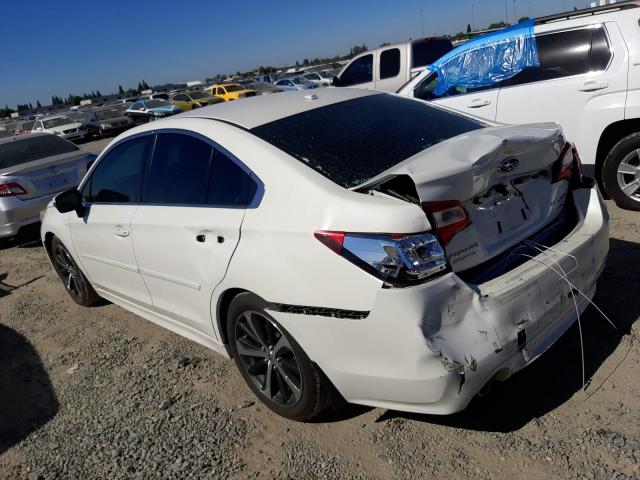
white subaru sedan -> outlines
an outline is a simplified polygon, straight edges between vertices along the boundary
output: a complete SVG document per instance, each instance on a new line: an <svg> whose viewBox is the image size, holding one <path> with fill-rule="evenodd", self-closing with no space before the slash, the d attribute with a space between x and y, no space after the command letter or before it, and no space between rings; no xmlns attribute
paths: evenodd
<svg viewBox="0 0 640 480"><path fill-rule="evenodd" d="M97 159L78 188L59 194L48 207L42 223L42 240L53 266L74 301L88 307L101 296L149 320L233 358L250 388L260 400L279 415L298 420L311 419L335 398L359 404L423 413L448 414L461 410L492 379L504 380L536 359L561 336L590 302L608 252L608 216L594 181L582 175L579 157L557 125L495 126L416 100L366 90L326 89L313 94L303 91L207 107L130 130L116 138Z"/></svg>

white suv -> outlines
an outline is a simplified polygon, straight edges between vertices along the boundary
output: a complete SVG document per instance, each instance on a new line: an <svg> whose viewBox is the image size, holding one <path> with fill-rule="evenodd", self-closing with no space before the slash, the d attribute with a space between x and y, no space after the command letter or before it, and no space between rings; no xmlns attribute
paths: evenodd
<svg viewBox="0 0 640 480"><path fill-rule="evenodd" d="M640 1L631 1L536 19L534 30L541 67L527 69L510 79L490 87L475 89L453 88L442 97L432 95L438 81L436 74L426 70L406 84L398 93L427 100L494 121L514 124L553 121L562 125L567 138L575 143L588 173L595 177L608 194L621 207L640 211Z"/></svg>

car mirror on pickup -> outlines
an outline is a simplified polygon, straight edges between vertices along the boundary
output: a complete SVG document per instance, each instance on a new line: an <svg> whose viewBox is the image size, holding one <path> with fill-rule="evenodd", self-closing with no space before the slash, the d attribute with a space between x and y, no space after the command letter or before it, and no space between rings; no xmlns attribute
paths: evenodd
<svg viewBox="0 0 640 480"><path fill-rule="evenodd" d="M84 215L84 207L82 201L82 197L79 191L75 187L61 193L54 198L54 204L57 210L61 213L66 213L71 211L75 211L79 218Z"/></svg>

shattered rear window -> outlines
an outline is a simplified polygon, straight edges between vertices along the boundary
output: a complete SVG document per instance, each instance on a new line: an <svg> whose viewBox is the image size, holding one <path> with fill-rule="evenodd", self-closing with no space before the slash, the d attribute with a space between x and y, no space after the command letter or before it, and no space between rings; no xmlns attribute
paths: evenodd
<svg viewBox="0 0 640 480"><path fill-rule="evenodd" d="M431 106L425 103L386 94L375 94L314 109L261 125L249 131L299 160L339 185L348 188L356 187L426 148L453 137L474 130L483 128L483 124L472 119Z"/></svg>

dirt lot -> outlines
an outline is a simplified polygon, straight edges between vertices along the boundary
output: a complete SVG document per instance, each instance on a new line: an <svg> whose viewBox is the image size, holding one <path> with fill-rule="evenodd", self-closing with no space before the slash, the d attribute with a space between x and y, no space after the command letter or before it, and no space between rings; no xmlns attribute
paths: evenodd
<svg viewBox="0 0 640 480"><path fill-rule="evenodd" d="M71 302L47 261L44 251L33 235L21 238L19 244L0 251L0 479L103 478L413 478L574 478L603 479L640 478L640 214L621 211L610 204L612 241L609 261L598 287L596 303L618 324L615 331L591 308L583 316L587 385L582 391L578 331L574 327L538 361L505 383L495 385L486 396L476 399L464 413L448 417L421 416L352 406L337 414L327 413L315 424L300 424L279 418L255 401L232 362L110 304L84 309ZM99 150L104 143L85 146Z"/></svg>

